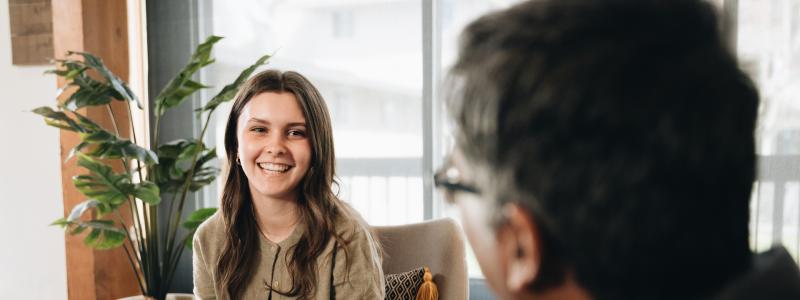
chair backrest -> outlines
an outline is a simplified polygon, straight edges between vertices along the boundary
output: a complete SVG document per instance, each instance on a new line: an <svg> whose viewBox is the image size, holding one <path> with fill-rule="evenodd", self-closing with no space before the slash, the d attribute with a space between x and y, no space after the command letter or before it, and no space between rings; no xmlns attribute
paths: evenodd
<svg viewBox="0 0 800 300"><path fill-rule="evenodd" d="M405 272L423 266L429 267L439 291L439 300L463 300L468 299L468 279L465 252L465 242L459 225L453 220L449 218L443 218L419 223L396 226L377 226L372 228L382 244L384 256L383 261L384 274L393 274Z"/></svg>

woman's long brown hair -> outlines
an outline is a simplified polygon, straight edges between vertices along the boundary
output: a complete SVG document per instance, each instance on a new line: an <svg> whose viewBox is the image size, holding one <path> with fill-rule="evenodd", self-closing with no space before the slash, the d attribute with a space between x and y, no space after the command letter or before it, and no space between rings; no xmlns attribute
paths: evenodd
<svg viewBox="0 0 800 300"><path fill-rule="evenodd" d="M300 103L306 120L312 151L311 164L299 186L297 201L300 212L299 216L306 227L303 237L294 247L288 267L293 284L290 290L276 292L284 295L306 299L312 298L318 281L316 266L316 261L321 255L330 239L334 238L340 246L349 242L335 232L334 220L343 215L349 215L348 210L332 191L335 175L335 159L330 115L324 101L317 89L301 74L290 71L267 70L250 78L239 92L231 110L225 131L225 145L228 162L236 161L238 147L237 132L238 119L245 105L255 96L264 92L288 92L293 94ZM252 261L260 257L260 236L247 178L239 165L232 163L223 191L221 208L226 234L224 245L217 267L219 289L227 292L230 299L240 299L258 265Z"/></svg>

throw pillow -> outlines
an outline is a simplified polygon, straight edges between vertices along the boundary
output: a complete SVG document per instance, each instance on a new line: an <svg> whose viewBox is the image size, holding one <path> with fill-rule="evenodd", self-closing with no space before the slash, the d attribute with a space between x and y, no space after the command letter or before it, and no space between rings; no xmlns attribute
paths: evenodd
<svg viewBox="0 0 800 300"><path fill-rule="evenodd" d="M385 300L415 300L420 287L423 282L425 272L423 267L420 267L406 272L395 274L388 274L385 279L386 287Z"/></svg>

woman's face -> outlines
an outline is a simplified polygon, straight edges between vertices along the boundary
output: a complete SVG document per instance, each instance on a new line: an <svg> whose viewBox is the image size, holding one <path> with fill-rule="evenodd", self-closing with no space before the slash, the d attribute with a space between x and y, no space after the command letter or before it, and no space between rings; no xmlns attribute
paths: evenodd
<svg viewBox="0 0 800 300"><path fill-rule="evenodd" d="M238 156L243 170L248 179L251 192L255 200L263 197L286 200L296 200L298 186L309 168L312 153L311 144L307 135L306 121L298 100L293 93L286 93L264 92L253 97L244 107L239 117L237 126Z"/></svg>

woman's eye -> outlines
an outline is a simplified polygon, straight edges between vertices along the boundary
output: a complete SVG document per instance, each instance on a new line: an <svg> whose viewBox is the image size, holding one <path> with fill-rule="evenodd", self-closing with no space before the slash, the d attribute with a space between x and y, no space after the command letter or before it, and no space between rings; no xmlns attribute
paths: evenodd
<svg viewBox="0 0 800 300"><path fill-rule="evenodd" d="M251 128L250 131L258 133L262 133L266 132L266 128L260 127L253 127L255 128Z"/></svg>
<svg viewBox="0 0 800 300"><path fill-rule="evenodd" d="M301 130L290 130L288 133L289 136L299 137L303 137L305 136L305 132Z"/></svg>

